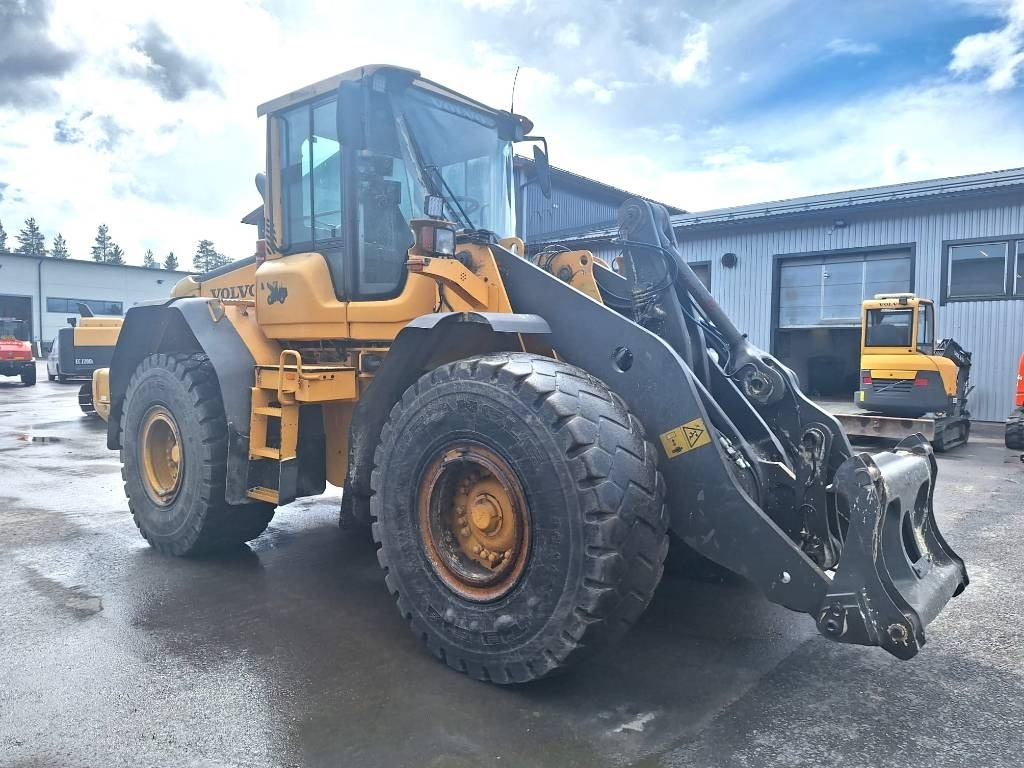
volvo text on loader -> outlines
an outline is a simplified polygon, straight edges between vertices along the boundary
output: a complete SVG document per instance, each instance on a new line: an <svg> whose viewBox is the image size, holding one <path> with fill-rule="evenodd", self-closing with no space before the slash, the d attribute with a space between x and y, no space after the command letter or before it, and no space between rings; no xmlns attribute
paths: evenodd
<svg viewBox="0 0 1024 768"><path fill-rule="evenodd" d="M937 467L928 441L916 435L877 455L855 454L838 422L802 396L792 373L746 340L683 261L664 208L633 198L619 211L623 273L614 272L587 252L552 249L528 259L514 229L513 143L541 141L526 118L483 105L406 69L374 65L333 77L262 105L257 113L268 117L264 240L260 242L252 296L183 296L128 310L109 373L95 379L108 416L108 446L120 450L128 505L143 536L160 552L183 555L254 539L266 528L278 505L340 485L344 521L370 525L387 586L416 634L447 664L476 678L505 683L541 679L611 644L637 620L659 583L670 528L695 551L752 581L772 601L810 615L826 638L881 647L901 658L913 657L925 641L924 628L967 583L966 569L936 528L931 505ZM547 157L536 149L543 182Z"/></svg>

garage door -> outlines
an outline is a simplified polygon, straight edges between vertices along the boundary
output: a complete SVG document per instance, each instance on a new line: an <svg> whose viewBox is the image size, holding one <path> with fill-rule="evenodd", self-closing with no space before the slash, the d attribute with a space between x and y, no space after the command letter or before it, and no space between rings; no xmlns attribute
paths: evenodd
<svg viewBox="0 0 1024 768"><path fill-rule="evenodd" d="M779 328L794 328L824 326L859 326L861 301L878 293L911 291L911 256L909 250L887 250L832 256L804 257L784 260L781 264L778 303Z"/></svg>

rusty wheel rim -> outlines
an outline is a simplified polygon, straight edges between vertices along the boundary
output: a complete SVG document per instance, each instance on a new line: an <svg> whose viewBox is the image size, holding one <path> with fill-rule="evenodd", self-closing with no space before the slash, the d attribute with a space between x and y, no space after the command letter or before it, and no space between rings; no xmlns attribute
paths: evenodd
<svg viewBox="0 0 1024 768"><path fill-rule="evenodd" d="M517 476L505 460L489 449L476 443L464 442L447 447L429 466L421 477L417 503L420 528L429 562L437 575L450 589L463 597L480 602L495 600L513 588L522 574L528 557L530 540L530 520L524 493Z"/></svg>
<svg viewBox="0 0 1024 768"><path fill-rule="evenodd" d="M146 413L141 430L140 452L143 471L142 476L147 494L153 502L161 506L166 506L172 503L181 487L182 473L182 446L179 430L171 414L162 406L155 406Z"/></svg>

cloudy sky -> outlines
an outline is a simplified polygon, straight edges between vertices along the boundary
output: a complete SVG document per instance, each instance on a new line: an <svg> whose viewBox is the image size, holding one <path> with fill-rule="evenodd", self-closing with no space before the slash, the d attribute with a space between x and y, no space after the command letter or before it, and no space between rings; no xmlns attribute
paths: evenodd
<svg viewBox="0 0 1024 768"><path fill-rule="evenodd" d="M34 216L48 236L62 231L75 258L87 258L98 223L105 222L131 263L140 263L145 249L176 252L186 266L202 237L235 259L251 253L254 230L237 221L260 202L251 179L264 163L264 125L255 116L256 104L366 62L402 64L489 104L507 108L517 65L516 110L530 116L549 140L554 165L693 211L875 185L1024 166L1024 0L433 0L429 3L392 0L0 0L0 220L12 239L27 216Z"/></svg>

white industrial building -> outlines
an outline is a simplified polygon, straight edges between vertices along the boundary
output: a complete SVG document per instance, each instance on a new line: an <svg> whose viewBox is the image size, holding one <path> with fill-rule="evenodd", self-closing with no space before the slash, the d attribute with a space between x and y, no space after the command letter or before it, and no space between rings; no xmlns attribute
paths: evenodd
<svg viewBox="0 0 1024 768"><path fill-rule="evenodd" d="M171 288L188 273L126 265L114 265L81 260L59 260L0 252L0 317L14 317L25 321L38 351L47 349L60 328L67 326L67 319L78 315L77 303L84 302L98 315L122 316L130 307L140 302L168 297Z"/></svg>

